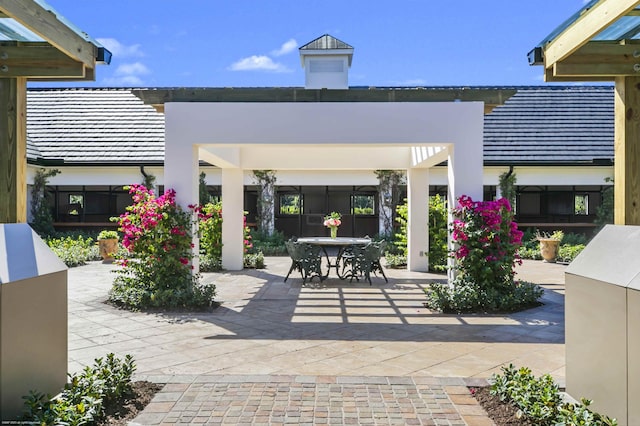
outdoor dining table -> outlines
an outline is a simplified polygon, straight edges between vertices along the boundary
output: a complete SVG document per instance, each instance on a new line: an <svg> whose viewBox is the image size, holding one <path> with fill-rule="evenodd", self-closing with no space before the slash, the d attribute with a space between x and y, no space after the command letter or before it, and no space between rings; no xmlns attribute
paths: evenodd
<svg viewBox="0 0 640 426"><path fill-rule="evenodd" d="M323 278L327 278L332 268L335 268L337 276L341 279L346 278L340 272L341 261L344 253L349 247L358 246L365 246L373 241L369 238L345 237L338 237L334 238L322 236L318 236L316 237L302 237L297 239L297 242L320 246L322 249L327 261L327 272ZM327 248L338 248L335 262L332 264Z"/></svg>

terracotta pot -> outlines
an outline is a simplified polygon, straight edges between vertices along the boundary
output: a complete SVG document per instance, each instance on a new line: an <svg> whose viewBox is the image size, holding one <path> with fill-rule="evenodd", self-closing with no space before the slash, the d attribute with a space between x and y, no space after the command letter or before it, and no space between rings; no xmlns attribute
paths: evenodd
<svg viewBox="0 0 640 426"><path fill-rule="evenodd" d="M560 240L540 238L539 240L540 246L540 251L544 261L551 263L555 263L558 251Z"/></svg>
<svg viewBox="0 0 640 426"><path fill-rule="evenodd" d="M111 263L115 260L113 256L118 250L118 238L112 239L104 239L98 240L99 252L103 260L103 263Z"/></svg>

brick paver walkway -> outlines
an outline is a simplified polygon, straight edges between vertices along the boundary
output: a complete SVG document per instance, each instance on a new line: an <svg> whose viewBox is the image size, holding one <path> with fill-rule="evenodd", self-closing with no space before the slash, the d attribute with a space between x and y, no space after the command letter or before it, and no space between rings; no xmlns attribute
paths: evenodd
<svg viewBox="0 0 640 426"><path fill-rule="evenodd" d="M441 425L492 424L470 394L466 382L461 379L395 377L263 376L198 376L192 383L168 383L134 423L139 425L198 424L214 425L233 424L256 425ZM474 384L483 384L476 380Z"/></svg>

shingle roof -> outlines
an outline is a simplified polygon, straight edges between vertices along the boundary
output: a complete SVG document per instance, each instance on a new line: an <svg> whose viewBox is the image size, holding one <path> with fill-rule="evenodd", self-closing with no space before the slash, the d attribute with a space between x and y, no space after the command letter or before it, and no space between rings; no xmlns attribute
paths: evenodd
<svg viewBox="0 0 640 426"><path fill-rule="evenodd" d="M156 164L164 162L164 116L145 104L128 89L111 89L77 88L73 89L29 89L27 109L28 158L32 162L61 160L68 164ZM524 164L557 164L588 163L603 159L612 160L614 156L613 145L614 117L613 88L609 86L541 86L517 88L517 93L504 104L485 116L484 137L484 163L513 165Z"/></svg>
<svg viewBox="0 0 640 426"><path fill-rule="evenodd" d="M66 163L97 163L112 164L133 163L137 164L162 163L164 159L164 116L145 104L127 89L29 89L27 96L27 133L29 140L39 151L43 159L51 161L62 160ZM29 150L29 160L34 161L34 150Z"/></svg>
<svg viewBox="0 0 640 426"><path fill-rule="evenodd" d="M613 160L614 156L613 142L614 138L614 89L610 86L572 86L566 87L545 86L539 87L518 88L517 93L502 106L495 108L493 112L485 117L484 136L484 160L485 164L581 163L602 160Z"/></svg>
<svg viewBox="0 0 640 426"><path fill-rule="evenodd" d="M27 156L28 160L35 161L41 160L42 156L36 144L32 142L30 138L28 137L27 136L26 146Z"/></svg>

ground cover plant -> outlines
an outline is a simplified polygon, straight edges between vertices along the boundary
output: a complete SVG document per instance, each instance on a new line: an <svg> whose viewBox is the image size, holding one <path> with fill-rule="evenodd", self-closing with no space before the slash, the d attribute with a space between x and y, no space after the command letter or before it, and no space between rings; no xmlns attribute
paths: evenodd
<svg viewBox="0 0 640 426"><path fill-rule="evenodd" d="M543 426L568 425L612 426L617 424L616 420L590 410L589 405L593 402L583 398L579 403L565 402L561 396L559 387L548 374L536 378L528 367L515 368L512 364L502 368L502 374L497 374L492 377L492 385L488 388L472 388L471 392L476 397L492 419L498 426L507 425L539 425Z"/></svg>
<svg viewBox="0 0 640 426"><path fill-rule="evenodd" d="M205 308L212 305L215 294L215 284L200 284L200 275L192 273L192 213L181 208L175 201L175 191L169 190L159 197L142 185L132 185L129 190L134 202L118 220L119 230L123 235L122 244L129 254L118 261L121 267L115 271L116 276L108 299L114 304L131 309L164 308Z"/></svg>
<svg viewBox="0 0 640 426"><path fill-rule="evenodd" d="M69 376L69 381L59 395L53 398L33 390L25 397L24 412L22 419L25 423L44 425L85 425L118 424L118 418L124 423L125 419L131 419L149 402L152 395L159 390L160 386L147 382L131 382L132 375L136 368L133 358L127 354L122 360L111 353L103 358L97 358L92 366L88 366L79 373ZM137 404L131 400L142 402Z"/></svg>
<svg viewBox="0 0 640 426"><path fill-rule="evenodd" d="M513 214L509 202L503 198L496 201L473 201L469 196L461 196L458 201L458 206L453 211L454 219L452 237L456 246L450 255L456 259L456 275L451 286L444 284L432 284L426 291L427 299L426 306L435 310L454 313L469 312L510 312L537 305L544 291L539 287L528 283L515 280L515 265L521 261L517 252L521 243L522 235L513 219Z"/></svg>

